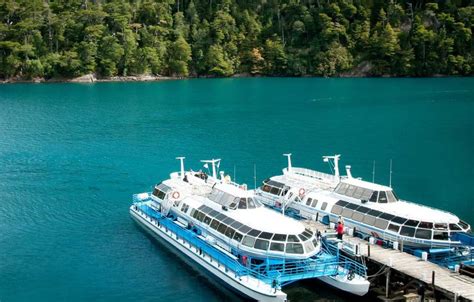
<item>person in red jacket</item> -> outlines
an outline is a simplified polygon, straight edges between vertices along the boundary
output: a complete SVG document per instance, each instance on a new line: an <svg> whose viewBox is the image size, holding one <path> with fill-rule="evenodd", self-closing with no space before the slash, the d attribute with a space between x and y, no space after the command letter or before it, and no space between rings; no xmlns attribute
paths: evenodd
<svg viewBox="0 0 474 302"><path fill-rule="evenodd" d="M339 220L336 230L337 234L337 238L341 240L342 240L344 231L344 226L342 222L340 221Z"/></svg>

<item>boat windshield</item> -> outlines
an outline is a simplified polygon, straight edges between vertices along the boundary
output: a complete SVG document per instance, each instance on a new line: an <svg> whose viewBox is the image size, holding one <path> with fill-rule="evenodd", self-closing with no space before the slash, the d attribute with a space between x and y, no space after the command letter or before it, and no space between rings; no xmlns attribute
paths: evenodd
<svg viewBox="0 0 474 302"><path fill-rule="evenodd" d="M350 184L344 183L340 183L335 190L336 193L346 196L362 200L367 200L371 202L380 203L389 203L398 201L397 197L393 191L375 191L370 189L357 186Z"/></svg>
<svg viewBox="0 0 474 302"><path fill-rule="evenodd" d="M256 200L250 197L241 197L233 195L216 188L215 187L208 197L211 200L217 203L230 209L251 209L256 208L262 206L262 204Z"/></svg>

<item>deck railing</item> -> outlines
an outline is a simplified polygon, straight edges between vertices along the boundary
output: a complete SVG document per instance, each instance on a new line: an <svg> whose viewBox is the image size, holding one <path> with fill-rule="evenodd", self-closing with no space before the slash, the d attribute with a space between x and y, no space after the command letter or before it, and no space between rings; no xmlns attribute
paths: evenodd
<svg viewBox="0 0 474 302"><path fill-rule="evenodd" d="M338 257L325 254L325 257L321 257L302 260L281 260L281 262L276 264L256 265L249 263L244 264L227 255L204 240L198 237L196 233L180 226L167 218L163 218L160 213L156 211L144 203L136 205L139 210L146 215L150 222L155 225L164 227L171 232L170 236L188 246L192 246L195 251L199 251L198 253L203 257L207 256L219 266L224 268L226 272L230 271L234 273L236 278L241 278L246 276L250 276L254 277L260 281L275 287L282 285L288 282L303 279L334 275L338 274L338 268L344 267L345 263L338 262Z"/></svg>

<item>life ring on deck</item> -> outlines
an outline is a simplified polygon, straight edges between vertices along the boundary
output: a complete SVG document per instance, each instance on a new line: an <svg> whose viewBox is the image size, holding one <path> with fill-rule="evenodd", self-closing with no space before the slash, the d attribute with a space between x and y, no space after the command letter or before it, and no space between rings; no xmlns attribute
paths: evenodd
<svg viewBox="0 0 474 302"><path fill-rule="evenodd" d="M299 191L299 196L304 196L305 194L305 189L304 188L300 188Z"/></svg>
<svg viewBox="0 0 474 302"><path fill-rule="evenodd" d="M172 198L175 199L179 199L180 195L180 194L178 191L174 191L172 194Z"/></svg>

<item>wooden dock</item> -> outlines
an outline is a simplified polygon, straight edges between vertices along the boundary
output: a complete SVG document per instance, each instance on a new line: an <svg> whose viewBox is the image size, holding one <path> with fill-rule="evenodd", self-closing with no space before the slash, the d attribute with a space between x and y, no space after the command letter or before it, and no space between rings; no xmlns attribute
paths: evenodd
<svg viewBox="0 0 474 302"><path fill-rule="evenodd" d="M357 248L359 255L365 258L367 263L369 261L375 262L381 266L385 266L397 271L413 279L429 284L433 284L433 271L434 273L434 286L436 290L441 292L455 301L459 299L466 299L474 301L474 279L451 271L445 268L407 253L373 244L359 238L346 235L343 238L344 244L350 246L359 246ZM305 221L305 224L313 230L318 230L322 233L329 230L328 226L312 221Z"/></svg>

